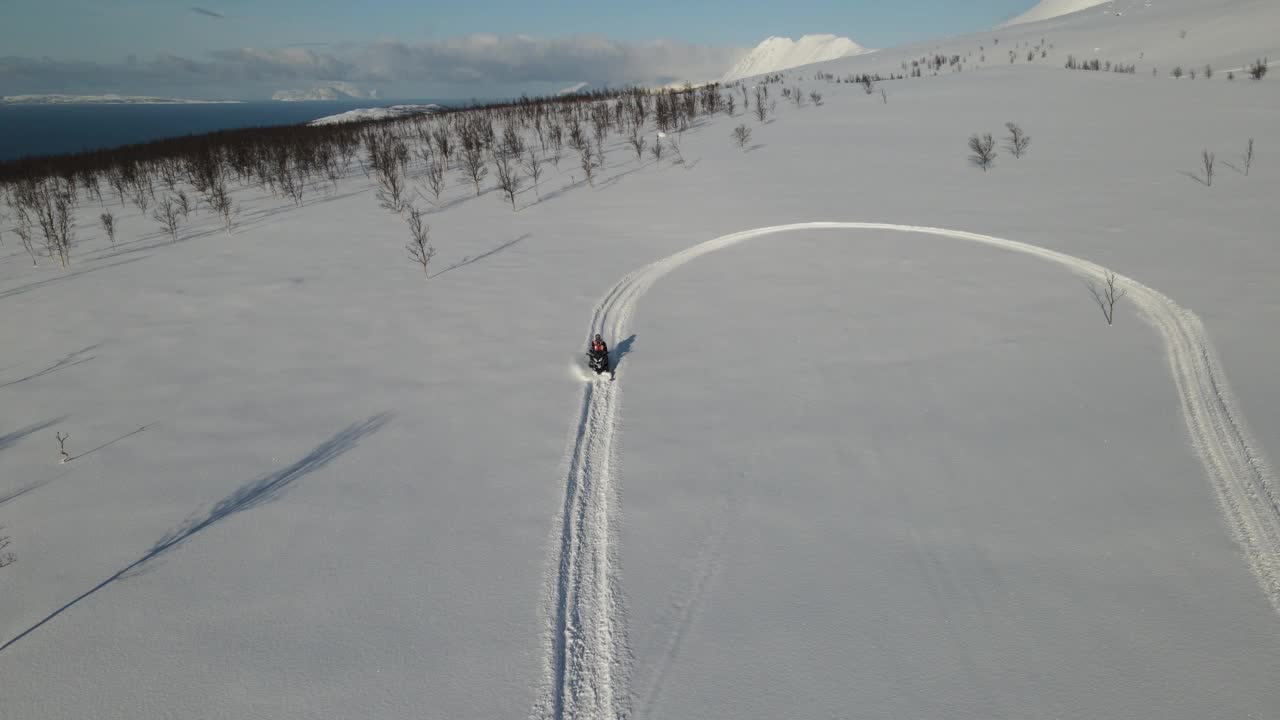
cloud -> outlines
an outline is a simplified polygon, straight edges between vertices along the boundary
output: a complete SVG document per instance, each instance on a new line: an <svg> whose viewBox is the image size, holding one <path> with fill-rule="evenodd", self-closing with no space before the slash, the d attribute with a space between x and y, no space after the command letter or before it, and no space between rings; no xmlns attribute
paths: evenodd
<svg viewBox="0 0 1280 720"><path fill-rule="evenodd" d="M225 15L200 7L196 6L191 8L193 12L201 15L217 19L226 19Z"/></svg>
<svg viewBox="0 0 1280 720"><path fill-rule="evenodd" d="M696 81L718 78L747 50L743 48L697 45L661 40L646 42L625 42L598 36L543 38L520 35L475 34L470 36L415 43L396 40L328 46L294 46L276 49L242 48L215 51L200 59L169 55L119 64L58 61L50 58L0 57L0 95L21 92L114 91L147 92L147 88L217 86L226 88L289 81L344 81L429 89L434 93L484 93L487 88L540 87L552 92L568 84L585 83L590 86L659 85L685 80ZM196 13L218 15L194 7Z"/></svg>

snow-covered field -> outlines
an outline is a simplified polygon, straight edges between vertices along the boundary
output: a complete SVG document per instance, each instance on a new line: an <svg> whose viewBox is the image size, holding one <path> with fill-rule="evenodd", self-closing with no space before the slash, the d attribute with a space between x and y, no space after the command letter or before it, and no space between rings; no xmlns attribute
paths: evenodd
<svg viewBox="0 0 1280 720"><path fill-rule="evenodd" d="M780 104L767 124L744 115L703 120L679 139L686 163L639 161L616 135L593 188L568 157L509 208L492 189L479 198L453 169L442 207L428 216L438 254L429 280L404 257L405 222L379 207L363 173L303 205L242 190L243 216L230 237L202 210L171 245L135 208L118 206L118 250L96 231L97 207L85 206L70 269L34 268L6 230L0 266L0 519L19 562L0 570L0 716L6 718L452 718L557 717L1266 718L1280 705L1273 464L1280 455L1280 258L1273 201L1280 189L1280 84L1067 71L1051 59L885 84L888 103L854 85L813 81L814 67L791 71L787 83L825 94L822 106ZM1018 121L1034 138L1025 158L1002 152L989 174L968 165L965 141L975 131L1002 135L1005 121ZM573 369L593 328L605 331L620 365L616 383L584 383ZM1100 267L1116 271L1129 291L1109 328L1084 284ZM1231 52L1204 43L1185 53L1187 66L1269 50L1242 40ZM1084 38L1090 12L1024 30ZM1193 180L1203 147L1218 152L1219 174L1211 188ZM873 72L878 53L824 63L829 72ZM1237 0L1235 15L1262 24L1271 6ZM1258 152L1248 177L1232 168L1250 136ZM739 122L754 132L744 152L728 136ZM70 463L59 464L55 432L69 433ZM744 238L735 232L805 223Z"/></svg>

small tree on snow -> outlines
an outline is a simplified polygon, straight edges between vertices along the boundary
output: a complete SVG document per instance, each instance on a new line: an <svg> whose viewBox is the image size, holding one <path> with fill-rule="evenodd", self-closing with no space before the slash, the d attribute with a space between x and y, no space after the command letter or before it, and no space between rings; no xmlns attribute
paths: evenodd
<svg viewBox="0 0 1280 720"><path fill-rule="evenodd" d="M178 230L180 226L180 208L171 196L165 196L163 200L159 201L152 212L152 219L159 223L164 231L170 236L172 242L176 242Z"/></svg>
<svg viewBox="0 0 1280 720"><path fill-rule="evenodd" d="M995 142L991 133L980 136L976 134L972 135L968 142L968 146L972 153L970 160L973 165L980 167L986 172L992 166L997 155L995 151Z"/></svg>
<svg viewBox="0 0 1280 720"><path fill-rule="evenodd" d="M504 153L497 153L494 157L494 161L497 178L497 184L499 188L509 201L514 212L515 208L515 197L522 184L522 180L511 164L511 155Z"/></svg>
<svg viewBox="0 0 1280 720"><path fill-rule="evenodd" d="M1015 158L1021 158L1028 148L1032 138L1024 132L1022 128L1013 122L1009 122L1005 124L1010 134L1008 138L1007 149L1012 153Z"/></svg>
<svg viewBox="0 0 1280 720"><path fill-rule="evenodd" d="M887 92L883 86L879 90L880 95L884 104L887 104Z"/></svg>
<svg viewBox="0 0 1280 720"><path fill-rule="evenodd" d="M815 91L811 91L809 95L810 99L815 106L821 106L823 97L819 92Z"/></svg>
<svg viewBox="0 0 1280 720"><path fill-rule="evenodd" d="M1260 80L1264 78L1268 71L1269 64L1269 60L1265 58L1263 59L1257 60L1249 66L1248 71L1251 78L1255 80Z"/></svg>
<svg viewBox="0 0 1280 720"><path fill-rule="evenodd" d="M628 141L636 154L638 164L642 159L647 141L646 137L642 134L639 127L636 126L632 128Z"/></svg>
<svg viewBox="0 0 1280 720"><path fill-rule="evenodd" d="M1212 187L1215 171L1216 159L1215 154L1210 152L1206 148L1202 152L1202 165L1205 177L1205 185Z"/></svg>
<svg viewBox="0 0 1280 720"><path fill-rule="evenodd" d="M1127 290L1118 288L1116 275L1111 272L1106 272L1101 287L1092 280L1088 280L1088 286L1092 296L1102 311L1109 326L1113 324L1114 318L1114 309L1117 302L1127 294Z"/></svg>
<svg viewBox="0 0 1280 720"><path fill-rule="evenodd" d="M16 562L16 555L5 550L11 543L11 538L6 535L0 535L0 569ZM0 526L0 531L4 531L4 526Z"/></svg>
<svg viewBox="0 0 1280 720"><path fill-rule="evenodd" d="M530 147L523 158L522 163L524 169L526 173L535 186L535 195L540 198L538 186L539 180L542 173L542 160L538 157L536 149Z"/></svg>
<svg viewBox="0 0 1280 720"><path fill-rule="evenodd" d="M660 162L664 153L664 145L661 141L661 139L655 139L654 143L650 148L650 153L656 164L660 165Z"/></svg>
<svg viewBox="0 0 1280 720"><path fill-rule="evenodd" d="M438 203L440 195L444 187L444 176L445 170L444 165L439 159L434 159L426 164L425 177L427 186L432 193L435 203Z"/></svg>
<svg viewBox="0 0 1280 720"><path fill-rule="evenodd" d="M740 124L732 131L732 137L739 148L744 148L751 138L751 130L744 124Z"/></svg>
<svg viewBox="0 0 1280 720"><path fill-rule="evenodd" d="M430 244L429 239L430 227L422 222L422 212L415 207L409 206L409 212L406 219L411 235L411 240L406 246L409 257L415 262L421 265L424 272L424 276L429 277L429 264L436 251Z"/></svg>
<svg viewBox="0 0 1280 720"><path fill-rule="evenodd" d="M1242 158L1244 169L1244 174L1248 177L1254 156L1254 142L1253 138L1250 138L1247 143L1246 150Z"/></svg>
<svg viewBox="0 0 1280 720"><path fill-rule="evenodd" d="M581 147L580 166L584 173L589 184L594 188L594 175L595 165L593 151L589 143L583 143Z"/></svg>

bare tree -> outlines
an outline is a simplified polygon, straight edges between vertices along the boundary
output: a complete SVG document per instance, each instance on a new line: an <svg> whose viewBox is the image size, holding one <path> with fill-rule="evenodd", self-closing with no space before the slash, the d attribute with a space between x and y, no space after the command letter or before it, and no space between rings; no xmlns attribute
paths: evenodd
<svg viewBox="0 0 1280 720"><path fill-rule="evenodd" d="M797 108L804 106L804 96L799 87L795 87L790 90L790 96Z"/></svg>
<svg viewBox="0 0 1280 720"><path fill-rule="evenodd" d="M1254 142L1253 138L1250 138L1247 143L1247 147L1242 159L1244 168L1244 174L1248 177L1254 156Z"/></svg>
<svg viewBox="0 0 1280 720"><path fill-rule="evenodd" d="M444 187L445 168L441 160L434 159L426 165L425 177L428 187L432 193L435 203L438 203L440 195Z"/></svg>
<svg viewBox="0 0 1280 720"><path fill-rule="evenodd" d="M744 148L751 138L751 130L744 124L740 124L732 131L732 137L739 148Z"/></svg>
<svg viewBox="0 0 1280 720"><path fill-rule="evenodd" d="M632 127L628 142L632 147L636 154L638 163L642 160L643 154L646 146L647 140L643 133L642 134L641 129L638 125Z"/></svg>
<svg viewBox="0 0 1280 720"><path fill-rule="evenodd" d="M33 240L33 225L27 208L21 204L14 208L17 215L17 223L13 228L14 232L18 235L24 248L29 254L33 262L33 267L38 267L38 259Z"/></svg>
<svg viewBox="0 0 1280 720"><path fill-rule="evenodd" d="M60 445L60 452L61 458L60 463L66 463L71 459L65 448L65 443L69 438L69 434L64 436L58 431L55 436Z"/></svg>
<svg viewBox="0 0 1280 720"><path fill-rule="evenodd" d="M1210 152L1206 148L1202 152L1202 163L1205 179L1205 184L1211 187L1214 180L1216 159L1215 154Z"/></svg>
<svg viewBox="0 0 1280 720"><path fill-rule="evenodd" d="M184 190L179 189L176 194L176 199L177 205L183 216L184 221L189 221L189 216L193 209L193 204L189 195Z"/></svg>
<svg viewBox="0 0 1280 720"><path fill-rule="evenodd" d="M415 207L409 206L409 212L406 221L409 227L411 238L410 242L405 246L411 260L421 265L425 276L429 278L429 264L436 251L429 241L430 226L424 224L422 220L423 213Z"/></svg>
<svg viewBox="0 0 1280 720"><path fill-rule="evenodd" d="M887 92L882 85L879 90L881 98L882 98L883 104L887 104Z"/></svg>
<svg viewBox="0 0 1280 720"><path fill-rule="evenodd" d="M112 212L103 212L100 216L100 221L114 251L116 246L115 239L115 228L114 217Z"/></svg>
<svg viewBox="0 0 1280 720"><path fill-rule="evenodd" d="M540 198L540 192L538 186L542 171L542 160L538 157L536 149L530 147L523 158L522 162L523 168L535 187L535 195Z"/></svg>
<svg viewBox="0 0 1280 720"><path fill-rule="evenodd" d="M180 209L174 199L166 195L162 200L158 202L152 213L152 219L159 223L161 227L171 238L171 242L176 242L178 230L180 226Z"/></svg>
<svg viewBox="0 0 1280 720"><path fill-rule="evenodd" d="M520 188L522 181L511 162L511 156L505 153L499 153L494 155L494 162L497 178L498 187L510 202L514 212L516 210L515 197Z"/></svg>
<svg viewBox="0 0 1280 720"><path fill-rule="evenodd" d="M1179 79L1183 76L1184 72L1181 66L1176 66L1172 72L1172 75L1175 79Z"/></svg>
<svg viewBox="0 0 1280 720"><path fill-rule="evenodd" d="M239 213L239 207L235 205L226 185L226 180L219 176L214 180L206 191L205 196L206 202L222 219L226 233L230 236L235 219Z"/></svg>
<svg viewBox="0 0 1280 720"><path fill-rule="evenodd" d="M582 143L580 151L581 155L580 160L580 166L584 173L589 184L594 187L594 171L595 167L594 162L593 151L589 143Z"/></svg>
<svg viewBox="0 0 1280 720"><path fill-rule="evenodd" d="M469 180L473 183L477 198L480 194L480 183L487 176L488 170L484 162L483 147L478 138L471 141L464 139L462 151L462 162L463 168Z"/></svg>
<svg viewBox="0 0 1280 720"><path fill-rule="evenodd" d="M1212 79L1214 72L1210 64L1206 64L1204 68L1204 75L1206 79Z"/></svg>
<svg viewBox="0 0 1280 720"><path fill-rule="evenodd" d="M821 106L823 98L822 94L816 91L811 91L808 96L815 106Z"/></svg>
<svg viewBox="0 0 1280 720"><path fill-rule="evenodd" d="M991 133L980 136L974 133L969 140L968 146L972 153L970 160L973 165L980 167L986 172L992 166L997 155L995 151L995 142Z"/></svg>
<svg viewBox="0 0 1280 720"><path fill-rule="evenodd" d="M1013 155L1016 158L1021 158L1028 148L1031 141L1031 137L1025 133L1021 127L1012 122L1007 122L1006 127L1010 133L1006 147Z"/></svg>
<svg viewBox="0 0 1280 720"><path fill-rule="evenodd" d="M1101 309L1109 326L1113 324L1115 306L1117 302L1127 294L1127 289L1117 288L1116 275L1112 272L1106 272L1101 287L1093 280L1088 280L1088 286L1092 296Z"/></svg>
<svg viewBox="0 0 1280 720"><path fill-rule="evenodd" d="M69 255L74 233L73 213L74 209L74 198L59 181L50 179L32 183L21 189L20 204L25 204L34 211L45 242L45 249L51 260L57 258L64 269L69 265Z"/></svg>
<svg viewBox="0 0 1280 720"><path fill-rule="evenodd" d="M1269 66L1269 60L1265 58L1257 60L1249 66L1248 71L1251 78L1255 80L1261 80L1266 76Z"/></svg>
<svg viewBox="0 0 1280 720"><path fill-rule="evenodd" d="M11 543L11 538L6 535L0 535L0 568L2 568L15 563L17 559L15 554L5 550ZM4 526L0 526L0 531L4 531Z"/></svg>
<svg viewBox="0 0 1280 720"><path fill-rule="evenodd" d="M406 179L398 166L393 164L388 166L380 165L375 167L375 177L378 187L376 195L379 202L379 206L395 213L401 213L407 205L407 199L403 196L406 188Z"/></svg>

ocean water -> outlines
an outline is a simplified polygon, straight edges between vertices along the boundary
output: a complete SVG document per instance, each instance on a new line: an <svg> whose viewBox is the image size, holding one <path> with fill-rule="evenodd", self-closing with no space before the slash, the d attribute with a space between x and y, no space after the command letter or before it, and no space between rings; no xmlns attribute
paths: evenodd
<svg viewBox="0 0 1280 720"><path fill-rule="evenodd" d="M250 102L234 104L166 105L114 105L92 104L62 105L0 105L0 162L25 156L53 154L112 147L181 135L207 133L215 130L300 123L357 108L413 103L418 104L435 103L447 106L451 101L431 100L381 100L364 100L312 102Z"/></svg>

